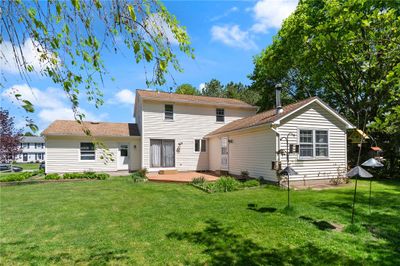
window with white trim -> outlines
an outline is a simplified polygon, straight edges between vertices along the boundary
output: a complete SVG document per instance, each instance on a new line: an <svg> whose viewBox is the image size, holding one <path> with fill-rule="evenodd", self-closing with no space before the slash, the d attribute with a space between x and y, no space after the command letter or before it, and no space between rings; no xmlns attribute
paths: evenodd
<svg viewBox="0 0 400 266"><path fill-rule="evenodd" d="M164 115L165 113L164 119L167 120L173 120L174 118L173 107L174 106L170 104L166 104L165 107L165 111Z"/></svg>
<svg viewBox="0 0 400 266"><path fill-rule="evenodd" d="M302 129L299 133L299 158L319 158L323 157L327 158L329 155L328 135L328 130L316 130Z"/></svg>
<svg viewBox="0 0 400 266"><path fill-rule="evenodd" d="M206 152L207 150L207 143L206 139L195 139L195 143L194 150L196 152Z"/></svg>
<svg viewBox="0 0 400 266"><path fill-rule="evenodd" d="M315 153L316 157L328 157L328 131L324 130L315 130Z"/></svg>
<svg viewBox="0 0 400 266"><path fill-rule="evenodd" d="M224 109L220 108L217 108L216 111L216 122L223 122L225 121L224 117L225 119Z"/></svg>
<svg viewBox="0 0 400 266"><path fill-rule="evenodd" d="M93 143L87 142L84 142L80 143L80 159L83 160L95 160L95 147Z"/></svg>

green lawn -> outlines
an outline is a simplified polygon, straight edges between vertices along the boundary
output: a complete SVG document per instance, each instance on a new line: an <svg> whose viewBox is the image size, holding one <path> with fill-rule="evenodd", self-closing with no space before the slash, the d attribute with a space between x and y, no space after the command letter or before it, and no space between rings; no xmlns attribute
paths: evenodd
<svg viewBox="0 0 400 266"><path fill-rule="evenodd" d="M37 163L15 163L12 165L18 166L23 168L23 170L39 170L39 165L41 164Z"/></svg>
<svg viewBox="0 0 400 266"><path fill-rule="evenodd" d="M283 211L286 204L286 192L275 187L244 190L235 192L208 194L188 185L155 183L134 183L126 178L115 178L114 180L65 183L52 183L6 187L1 187L0 256L2 265L19 264L90 264L94 265L111 264L163 265L167 264L236 265L294 264L299 265L353 264L400 265L400 182L374 182L373 189L372 215L368 215L368 182L361 182L358 197L357 222L364 225L362 231L356 234L324 230L323 222L313 224L311 219L349 226L351 211L352 187L320 191L292 191L292 200L296 213L288 216ZM252 209L247 208L249 204L258 205Z"/></svg>

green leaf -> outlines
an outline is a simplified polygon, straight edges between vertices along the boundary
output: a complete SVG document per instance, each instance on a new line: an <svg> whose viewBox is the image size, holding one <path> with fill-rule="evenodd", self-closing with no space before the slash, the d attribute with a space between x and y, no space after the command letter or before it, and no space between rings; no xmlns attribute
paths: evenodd
<svg viewBox="0 0 400 266"><path fill-rule="evenodd" d="M130 18L131 17L133 21L136 21L136 16L135 11L132 5L128 5L128 10L130 14Z"/></svg>

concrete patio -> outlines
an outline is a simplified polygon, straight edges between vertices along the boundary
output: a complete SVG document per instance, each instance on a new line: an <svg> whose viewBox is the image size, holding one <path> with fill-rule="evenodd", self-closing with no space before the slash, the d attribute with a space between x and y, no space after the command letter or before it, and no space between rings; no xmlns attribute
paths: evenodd
<svg viewBox="0 0 400 266"><path fill-rule="evenodd" d="M180 173L172 174L168 174L148 173L147 176L149 181L162 182L172 182L183 183L187 183L191 182L193 178L200 177L200 176L205 178L205 180L210 181L216 181L219 177L214 174L215 173L209 172L178 172Z"/></svg>

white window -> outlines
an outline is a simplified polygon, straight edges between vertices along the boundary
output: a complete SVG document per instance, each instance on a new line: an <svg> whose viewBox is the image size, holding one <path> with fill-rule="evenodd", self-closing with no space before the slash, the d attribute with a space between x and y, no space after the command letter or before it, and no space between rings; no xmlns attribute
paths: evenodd
<svg viewBox="0 0 400 266"><path fill-rule="evenodd" d="M207 143L206 139L195 139L195 146L194 148L195 152L206 152L207 150Z"/></svg>
<svg viewBox="0 0 400 266"><path fill-rule="evenodd" d="M80 143L80 156L81 160L95 160L95 147L93 143L87 142L83 142L85 143Z"/></svg>
<svg viewBox="0 0 400 266"><path fill-rule="evenodd" d="M300 130L299 143L299 158L314 158L318 157L319 158L323 157L326 158L329 156L328 137L328 130L313 130L306 129Z"/></svg>
<svg viewBox="0 0 400 266"><path fill-rule="evenodd" d="M328 131L324 130L316 130L315 133L315 155L318 157L328 157Z"/></svg>
<svg viewBox="0 0 400 266"><path fill-rule="evenodd" d="M165 113L164 111L165 117L164 115L165 120L172 120L174 119L173 106L174 105L166 104L165 107Z"/></svg>
<svg viewBox="0 0 400 266"><path fill-rule="evenodd" d="M223 122L225 121L224 117L225 117L224 113L224 109L220 108L217 108L216 111L216 121L219 122Z"/></svg>

